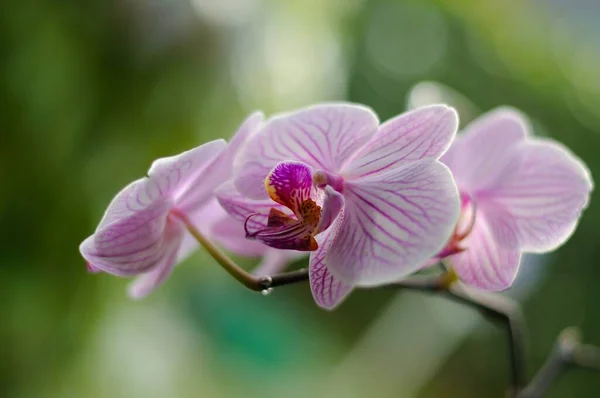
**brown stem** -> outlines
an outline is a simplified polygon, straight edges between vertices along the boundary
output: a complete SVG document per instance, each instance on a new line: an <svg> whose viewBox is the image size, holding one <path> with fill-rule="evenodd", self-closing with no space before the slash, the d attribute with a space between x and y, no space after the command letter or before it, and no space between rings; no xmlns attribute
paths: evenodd
<svg viewBox="0 0 600 398"><path fill-rule="evenodd" d="M582 344L578 329L572 327L566 329L561 332L554 347L547 359L538 372L527 386L518 396L520 398L539 398L549 388L551 384L561 376L568 369L574 367L586 368L600 371L600 348L594 346Z"/></svg>
<svg viewBox="0 0 600 398"><path fill-rule="evenodd" d="M409 279L397 283L392 286L403 288L443 294L449 298L462 304L475 308L483 314L503 324L508 334L508 342L510 350L511 378L511 396L515 397L520 390L525 386L526 380L525 351L525 343L524 338L525 322L519 304L510 298L493 293L489 293L466 287L459 282L454 282L453 276L450 271L432 278Z"/></svg>

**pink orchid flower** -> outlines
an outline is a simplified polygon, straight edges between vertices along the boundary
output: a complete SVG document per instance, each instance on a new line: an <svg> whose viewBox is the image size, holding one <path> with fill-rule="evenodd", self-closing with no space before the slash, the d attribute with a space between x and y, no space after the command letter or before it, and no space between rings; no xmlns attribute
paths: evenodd
<svg viewBox="0 0 600 398"><path fill-rule="evenodd" d="M263 114L255 113L245 121L227 146L224 140L213 141L176 156L159 159L152 164L147 176L132 183L118 193L109 206L95 233L86 239L79 248L91 272L103 271L118 276L139 276L129 288L130 295L135 298L143 298L166 280L176 264L189 255L199 245L186 229L178 215L185 215L203 233L237 254L248 256L265 256L260 272L281 268L292 256L288 253L278 253L264 245L245 239L243 227L223 210L214 197L214 188L231 177L233 160L249 136L262 124Z"/></svg>
<svg viewBox="0 0 600 398"><path fill-rule="evenodd" d="M426 107L398 116L380 125L377 117L369 108L350 104L329 104L315 106L271 119L253 135L236 160L234 168L234 180L217 189L217 196L224 209L239 220L245 220L247 236L273 247L310 252L309 269L311 288L316 301L322 307L331 309L340 303L355 286L375 286L397 280L415 271L421 263L442 249L451 235L458 218L460 204L457 189L450 172L438 159L448 148L455 135L458 118L454 110L443 105ZM266 207L263 200L271 198L272 202Z"/></svg>
<svg viewBox="0 0 600 398"><path fill-rule="evenodd" d="M528 136L527 123L522 115L513 109L500 108L486 114L470 124L441 159L452 171L462 197L462 214L454 235L445 251L457 253L446 258L464 283L483 289L497 291L510 287L515 279L523 252L542 253L551 251L562 245L573 233L583 210L587 205L593 186L589 172L585 165L562 145L549 139Z"/></svg>

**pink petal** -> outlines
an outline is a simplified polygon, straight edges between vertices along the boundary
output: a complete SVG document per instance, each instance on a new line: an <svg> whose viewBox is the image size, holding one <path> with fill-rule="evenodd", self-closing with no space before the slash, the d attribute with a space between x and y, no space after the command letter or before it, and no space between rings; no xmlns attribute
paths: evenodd
<svg viewBox="0 0 600 398"><path fill-rule="evenodd" d="M484 190L497 183L498 178L506 178L516 172L516 165L513 161L511 148L523 141L527 135L527 122L521 114L511 108L499 108L480 117L466 127L465 131L456 139L450 149L441 159L452 171L459 188L472 194L480 190Z"/></svg>
<svg viewBox="0 0 600 398"><path fill-rule="evenodd" d="M199 208L197 210L187 213L187 217L198 230L210 238L214 225L224 219L228 218L228 215L220 205L215 197L212 197L209 201ZM191 253L197 249L199 245L197 240L190 233L186 231L179 249L178 257L178 262L183 260L188 257Z"/></svg>
<svg viewBox="0 0 600 398"><path fill-rule="evenodd" d="M574 231L583 210L588 204L589 196L593 186L589 172L583 163L562 145L553 141L538 139L529 139L514 148L515 155L513 163L518 166L517 171L506 178L502 178L496 186L480 193L478 199L481 210L500 219L506 234L512 234L522 250L532 252L546 252L555 249L564 243Z"/></svg>
<svg viewBox="0 0 600 398"><path fill-rule="evenodd" d="M226 142L223 140L216 140L204 144L175 156L163 158L154 161L148 173L149 178L155 182L162 196L171 196L179 205L191 199L184 193L192 186L201 186L202 195L210 195L216 186L198 183L198 179L206 173L206 167L210 165L226 148Z"/></svg>
<svg viewBox="0 0 600 398"><path fill-rule="evenodd" d="M221 246L237 255L246 256L260 256L269 248L259 242L250 240L245 237L244 225L243 221L239 221L232 217L224 210L215 197L198 210L188 215L191 223L210 239L217 243ZM198 243L196 239L186 232L182 242L178 256L178 261L183 259L188 256L191 252L198 248Z"/></svg>
<svg viewBox="0 0 600 398"><path fill-rule="evenodd" d="M262 260L253 271L253 274L257 276L267 276L282 272L289 263L305 256L305 253L291 250L281 250L269 248L267 246Z"/></svg>
<svg viewBox="0 0 600 398"><path fill-rule="evenodd" d="M162 256L163 232L165 228L168 214L171 204L168 198L162 196L157 186L153 180L146 178L132 183L117 195L109 207L97 231L80 245L80 252L86 260L103 271L120 276L134 275L146 271L155 266Z"/></svg>
<svg viewBox="0 0 600 398"><path fill-rule="evenodd" d="M80 249L83 256L96 267L106 272L122 276L134 275L152 270L164 257L168 238L166 234L167 219L169 212L172 208L179 192L185 189L186 185L193 182L193 177L202 171L205 165L217 156L225 147L225 141L218 140L203 145L180 155L157 160L152 164L147 177L136 181L125 188L115 197L109 206L95 233L81 244Z"/></svg>
<svg viewBox="0 0 600 398"><path fill-rule="evenodd" d="M183 227L179 224L169 223L167 234L168 238L163 251L163 256L154 268L149 272L141 275L129 286L129 296L135 299L140 299L145 297L162 284L170 275L177 262L177 257L182 235L184 231Z"/></svg>
<svg viewBox="0 0 600 398"><path fill-rule="evenodd" d="M365 286L379 285L397 280L415 271L427 260L439 252L449 239L458 220L460 204L459 196L449 169L437 160L426 158L384 174L359 179L346 183L345 198L345 214L340 231L327 254L327 264L329 271L347 283Z"/></svg>
<svg viewBox="0 0 600 398"><path fill-rule="evenodd" d="M252 229L258 229L267 225L268 218L271 208L275 208L283 212L292 213L287 208L274 202L269 198L261 200L255 200L246 198L237 190L232 181L227 181L216 189L215 194L220 204L225 211L236 220L243 224L249 216L254 215L248 222L248 227Z"/></svg>
<svg viewBox="0 0 600 398"><path fill-rule="evenodd" d="M417 109L403 114L385 122L371 139L353 158L343 172L346 177L366 176L381 173L423 158L438 158L447 150L455 136L458 123L458 117L454 109L441 105L434 105Z"/></svg>
<svg viewBox="0 0 600 398"><path fill-rule="evenodd" d="M517 246L510 247L511 239L499 240L498 235L493 232L486 217L478 212L473 231L462 243L466 250L445 260L449 261L463 283L485 290L498 291L506 289L511 286L515 278L520 264L521 253Z"/></svg>
<svg viewBox="0 0 600 398"><path fill-rule="evenodd" d="M218 154L195 178L194 183L188 185L185 191L180 196L178 203L178 207L182 210L189 212L195 210L212 197L213 190L221 184L231 178L234 160L243 146L251 135L256 132L263 122L264 116L261 112L255 112L248 117L242 124L229 142L226 149Z"/></svg>
<svg viewBox="0 0 600 398"><path fill-rule="evenodd" d="M377 117L370 109L362 106L349 104L328 104L310 107L288 114L272 118L264 127L251 138L237 160L234 169L235 184L239 191L250 198L259 199L268 197L262 185L265 177L276 164L282 161L300 161L314 168L334 172L339 171L346 160L370 139L378 127Z"/></svg>
<svg viewBox="0 0 600 398"><path fill-rule="evenodd" d="M97 273L102 272L102 270L96 267L92 264L90 262L86 262L86 269L91 273Z"/></svg>
<svg viewBox="0 0 600 398"><path fill-rule="evenodd" d="M225 213L223 218L212 226L209 235L213 239L221 246L237 255L243 256L256 257L261 256L270 249L267 246L257 241L247 239L245 234L244 225Z"/></svg>
<svg viewBox="0 0 600 398"><path fill-rule="evenodd" d="M328 310L333 310L348 296L353 289L353 286L345 283L340 279L334 276L328 269L328 258L326 254L331 250L332 245L342 226L342 221L344 217L343 212L329 229L316 237L319 247L317 250L311 253L309 263L309 275L311 290L316 303L321 307Z"/></svg>

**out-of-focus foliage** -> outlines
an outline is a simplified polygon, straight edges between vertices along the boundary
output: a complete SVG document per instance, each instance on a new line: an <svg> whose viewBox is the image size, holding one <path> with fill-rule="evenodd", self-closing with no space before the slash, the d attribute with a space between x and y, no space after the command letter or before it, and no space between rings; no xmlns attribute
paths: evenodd
<svg viewBox="0 0 600 398"><path fill-rule="evenodd" d="M399 294L387 289L357 292L334 314L316 309L306 285L277 289L268 298L246 291L227 277L210 258L199 252L178 268L169 282L147 300L132 303L125 296L126 281L105 275L88 275L77 245L93 230L109 200L124 184L142 175L154 158L173 154L212 138L231 135L246 113L259 108L271 113L319 101L346 99L371 105L384 119L404 110L409 89L421 80L434 80L458 92L449 98L459 104L464 124L478 112L508 103L530 114L537 132L561 140L588 163L593 175L600 173L600 76L599 5L588 1L449 0L411 1L357 0L347 1L173 0L65 1L5 0L0 15L0 181L0 297L4 311L0 325L0 397L296 397L501 396L508 382L506 337L469 311L417 294ZM574 237L555 254L527 262L519 280L530 329L530 375L540 364L560 329L568 325L580 325L587 340L600 345L600 301L597 234L600 212L593 198ZM600 376L574 371L559 381L549 397L600 395Z"/></svg>

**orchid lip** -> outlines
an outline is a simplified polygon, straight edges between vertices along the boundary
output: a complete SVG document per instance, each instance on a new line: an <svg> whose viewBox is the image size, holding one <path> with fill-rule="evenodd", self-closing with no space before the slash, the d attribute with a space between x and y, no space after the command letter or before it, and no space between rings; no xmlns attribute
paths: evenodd
<svg viewBox="0 0 600 398"><path fill-rule="evenodd" d="M258 240L268 246L279 249L303 251L313 251L318 248L318 244L314 238L315 228L309 224L299 220L296 220L273 208L271 212L267 226L256 231L252 232L248 230L248 223L250 219L258 214L252 214L248 216L244 224L246 238Z"/></svg>

